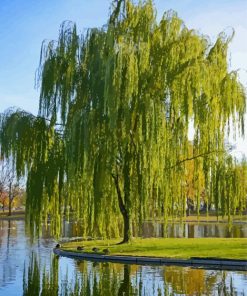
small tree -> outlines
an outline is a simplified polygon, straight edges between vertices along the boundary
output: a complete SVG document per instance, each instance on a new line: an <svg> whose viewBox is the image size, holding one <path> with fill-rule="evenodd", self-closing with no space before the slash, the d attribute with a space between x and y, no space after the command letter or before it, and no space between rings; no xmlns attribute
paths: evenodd
<svg viewBox="0 0 247 296"><path fill-rule="evenodd" d="M7 215L11 216L12 212L12 208L14 200L19 196L20 196L21 192L21 189L18 182L11 182L14 180L9 180L8 195L9 214Z"/></svg>
<svg viewBox="0 0 247 296"><path fill-rule="evenodd" d="M4 192L4 190L2 188L2 183L0 186L0 204L2 208L3 213L7 204L8 196L6 192Z"/></svg>
<svg viewBox="0 0 247 296"><path fill-rule="evenodd" d="M8 201L8 195L6 191L6 183L8 176L8 174L6 174L6 163L2 162L1 161L0 168L0 202L2 207L3 213L4 211Z"/></svg>
<svg viewBox="0 0 247 296"><path fill-rule="evenodd" d="M20 180L18 180L12 166L9 161L5 161L0 164L0 200L2 204L3 212L5 207L8 203L9 212L8 216L11 216L13 203L16 198L16 197L21 196L23 192L20 185Z"/></svg>

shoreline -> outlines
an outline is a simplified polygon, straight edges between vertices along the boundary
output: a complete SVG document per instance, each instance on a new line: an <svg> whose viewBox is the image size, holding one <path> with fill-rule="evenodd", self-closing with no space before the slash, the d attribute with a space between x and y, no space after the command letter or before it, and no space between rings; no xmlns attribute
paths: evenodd
<svg viewBox="0 0 247 296"><path fill-rule="evenodd" d="M16 217L9 216L5 216L7 217L0 217L0 221L13 221L11 220L20 221L24 221L25 220L25 216L21 217L23 216L18 217L14 216Z"/></svg>
<svg viewBox="0 0 247 296"><path fill-rule="evenodd" d="M62 243L54 252L63 256L88 260L110 261L123 263L127 262L135 264L162 264L196 266L198 267L203 266L204 268L211 267L223 269L229 268L233 270L247 270L247 238L185 238L133 238L130 243L123 244L119 244L119 239L72 242Z"/></svg>
<svg viewBox="0 0 247 296"><path fill-rule="evenodd" d="M220 258L206 258L194 257L187 259L172 258L162 257L138 256L116 255L106 255L85 253L81 253L63 250L58 248L54 248L53 251L54 254L59 256L90 261L95 261L99 262L101 261L108 262L112 262L126 264L153 265L165 265L188 266L200 268L208 268L224 270L247 271L247 260L228 259Z"/></svg>
<svg viewBox="0 0 247 296"><path fill-rule="evenodd" d="M247 220L239 220L231 221L230 224L226 221L224 220L215 221L217 220L199 220L193 219L195 220L191 220L187 219L189 220L181 220L183 221L177 220L168 220L167 224L187 224L185 223L192 224L226 224L230 225L237 224L247 224ZM164 223L164 221L160 220L153 220L155 221L150 220L146 220L143 222L156 223Z"/></svg>
<svg viewBox="0 0 247 296"><path fill-rule="evenodd" d="M25 220L25 212L23 211L16 211L18 212L13 211L11 216L8 216L8 212L7 211L5 212L1 212L0 215L0 221L4 221L17 220Z"/></svg>

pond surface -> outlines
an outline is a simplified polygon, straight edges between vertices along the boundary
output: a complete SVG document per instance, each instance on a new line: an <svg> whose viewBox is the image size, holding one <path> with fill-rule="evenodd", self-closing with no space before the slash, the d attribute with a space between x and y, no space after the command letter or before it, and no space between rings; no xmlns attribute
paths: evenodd
<svg viewBox="0 0 247 296"><path fill-rule="evenodd" d="M191 222L183 223L169 223L165 229L164 223L158 222L153 222L147 221L143 223L141 232L134 231L134 236L141 236L145 238L152 237L188 238L218 237L219 238L242 238L247 237L247 222L239 223L233 223L231 226L226 223L204 223ZM79 237L82 231L80 225L76 223L69 223L64 221L63 225L64 233L64 237Z"/></svg>
<svg viewBox="0 0 247 296"><path fill-rule="evenodd" d="M205 295L247 295L247 272L198 269L186 267L168 266L154 266L132 265L109 263L101 263L85 261L80 261L67 258L57 258L53 256L51 251L56 242L52 238L44 237L32 245L29 236L25 234L25 228L24 221L0 221L0 296L14 296L23 295L23 284L24 262L26 271L25 278L25 295L38 295L42 285L39 281L40 274L43 274L44 268L51 273L45 276L43 280L43 285L44 289L42 295L71 295L71 290L76 295L107 295ZM31 260L33 263L32 272L26 272ZM67 231L73 236L73 231ZM33 260L30 259L33 252Z"/></svg>
<svg viewBox="0 0 247 296"><path fill-rule="evenodd" d="M189 238L217 237L220 238L242 238L247 237L247 223L235 223L230 226L226 223L198 223L194 222L184 223L183 224L179 223L169 223L165 232L164 223L156 223L146 222L143 224L143 228L142 232L144 237L161 237L184 238L182 237Z"/></svg>

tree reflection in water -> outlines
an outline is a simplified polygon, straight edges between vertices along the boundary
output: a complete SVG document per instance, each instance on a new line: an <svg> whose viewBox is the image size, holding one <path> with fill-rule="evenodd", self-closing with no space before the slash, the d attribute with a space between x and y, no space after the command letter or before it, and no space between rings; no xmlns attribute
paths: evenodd
<svg viewBox="0 0 247 296"><path fill-rule="evenodd" d="M205 270L171 266L162 266L158 267L117 264L102 262L75 261L77 271L74 276L69 275L68 271L62 275L59 270L59 259L53 255L50 268L42 267L34 254L33 254L29 265L23 278L23 296L34 296L32 295L51 296L59 295L64 296L103 296L107 295L112 296L151 295L198 295L238 295L233 285L232 279L230 275L227 271L211 271ZM153 276L154 267L156 269L155 278Z"/></svg>
<svg viewBox="0 0 247 296"><path fill-rule="evenodd" d="M58 258L53 256L50 267L49 272L44 265L42 273L41 269L41 265L36 256L33 253L27 270L24 267L23 284L23 296L32 296L36 295L47 296L59 295L59 291L58 264ZM27 275L26 272L27 271Z"/></svg>
<svg viewBox="0 0 247 296"><path fill-rule="evenodd" d="M14 279L16 275L16 268L18 264L11 254L11 247L16 243L17 237L17 233L16 222L14 221L9 220L7 221L0 221L0 287L7 285L7 283Z"/></svg>

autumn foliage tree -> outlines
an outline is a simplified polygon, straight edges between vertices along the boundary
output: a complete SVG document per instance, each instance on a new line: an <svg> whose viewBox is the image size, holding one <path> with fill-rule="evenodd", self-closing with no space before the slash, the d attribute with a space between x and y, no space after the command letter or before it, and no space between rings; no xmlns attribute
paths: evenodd
<svg viewBox="0 0 247 296"><path fill-rule="evenodd" d="M0 162L0 203L1 201L3 212L6 206L8 206L9 217L12 213L12 207L15 200L18 196L20 198L23 194L23 190L20 185L20 182L16 177L15 171L14 171L12 166L9 161L4 161Z"/></svg>

